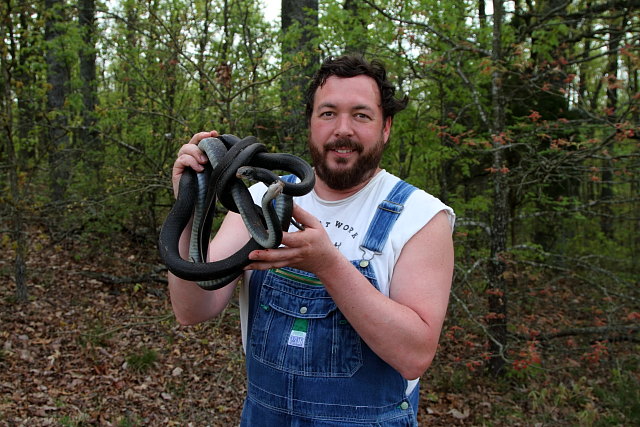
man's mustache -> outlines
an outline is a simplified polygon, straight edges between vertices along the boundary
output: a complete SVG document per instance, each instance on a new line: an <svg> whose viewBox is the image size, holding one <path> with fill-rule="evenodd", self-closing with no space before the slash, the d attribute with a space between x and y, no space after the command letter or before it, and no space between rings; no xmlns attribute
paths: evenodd
<svg viewBox="0 0 640 427"><path fill-rule="evenodd" d="M325 150L346 149L361 152L364 150L364 146L360 143L353 140L349 138L340 138L328 143L324 147Z"/></svg>

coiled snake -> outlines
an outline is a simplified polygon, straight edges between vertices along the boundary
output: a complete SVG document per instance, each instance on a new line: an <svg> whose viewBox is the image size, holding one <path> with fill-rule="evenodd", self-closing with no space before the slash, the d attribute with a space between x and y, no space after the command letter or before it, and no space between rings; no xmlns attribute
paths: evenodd
<svg viewBox="0 0 640 427"><path fill-rule="evenodd" d="M219 289L232 281L242 273L243 267L249 264L248 255L251 251L262 248L274 248L280 246L283 230L287 231L292 219L293 196L301 196L313 190L315 179L313 170L307 162L291 154L267 152L266 146L252 136L241 139L233 135L224 135L217 138L204 138L198 145L210 160L202 173L196 173L192 168L185 168L179 183L178 196L161 229L158 244L160 255L170 272L183 279L197 282L200 287L207 290ZM216 200L229 210L240 214L251 236L250 240L236 253L225 259L213 262L206 262L208 246ZM265 183L268 188L262 199L261 206L256 206L242 178ZM179 238L193 216L193 222L189 252L190 261L183 259L179 252ZM291 183L283 180L271 170L290 172L299 178L301 182Z"/></svg>

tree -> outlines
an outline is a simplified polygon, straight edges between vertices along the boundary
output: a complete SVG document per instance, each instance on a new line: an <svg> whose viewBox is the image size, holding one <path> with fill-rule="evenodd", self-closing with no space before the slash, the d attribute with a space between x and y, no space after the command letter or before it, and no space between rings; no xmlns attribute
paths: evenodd
<svg viewBox="0 0 640 427"><path fill-rule="evenodd" d="M278 148L283 151L294 151L295 143L304 143L305 139L301 137L306 127L304 120L304 105L303 98L305 89L314 72L319 61L319 57L315 43L318 24L318 0L297 1L293 0L281 0L281 22L283 39L282 44L282 62L283 66L281 103L285 116L283 124L283 142Z"/></svg>
<svg viewBox="0 0 640 427"><path fill-rule="evenodd" d="M10 218L11 226L11 239L15 242L14 275L16 290L16 301L23 303L28 300L28 291L26 281L26 261L27 245L25 233L25 207L24 184L21 180L22 164L16 151L16 141L14 121L14 110L13 95L14 77L11 70L21 70L16 56L18 43L15 37L15 30L12 12L11 2L4 2L0 10L2 11L1 18L7 25L7 37L3 37L0 41L0 83L0 93L2 93L0 120L4 143L2 150L6 156L7 183L8 189L2 198L8 209L1 209Z"/></svg>
<svg viewBox="0 0 640 427"><path fill-rule="evenodd" d="M344 49L344 53L355 53L364 55L367 51L367 27L368 23L365 19L366 11L361 7L362 3L355 0L344 0L343 10L347 12L346 17L346 32L349 36Z"/></svg>
<svg viewBox="0 0 640 427"><path fill-rule="evenodd" d="M493 116L489 130L492 139L493 153L492 157L493 181L490 261L488 272L488 284L487 289L489 308L489 314L487 318L488 327L492 337L489 341L491 356L489 363L490 370L495 375L501 374L505 365L504 349L507 344L507 288L504 275L506 270L505 253L507 249L507 238L509 223L509 214L508 203L510 190L508 184L505 171L506 165L505 152L502 148L509 141L505 141L505 107L503 83L504 77L501 69L504 61L503 50L503 33L504 7L501 0L493 0L493 38L491 59L492 63L491 95Z"/></svg>
<svg viewBox="0 0 640 427"><path fill-rule="evenodd" d="M47 80L49 87L47 95L47 116L48 124L43 136L44 144L50 153L49 158L51 194L53 202L60 204L64 201L72 167L70 161L70 138L68 130L69 122L68 112L65 108L70 89L70 65L65 54L65 33L67 29L67 12L65 0L45 0L45 41L47 46L45 55L47 66Z"/></svg>
<svg viewBox="0 0 640 427"><path fill-rule="evenodd" d="M97 39L95 0L80 0L78 7L78 19L83 43L80 48L79 59L80 78L82 83L82 125L78 134L79 142L88 148L90 152L96 152L90 156L92 166L97 175L97 182L100 182L99 175L103 158L97 125L96 109L98 104L97 93L96 43Z"/></svg>

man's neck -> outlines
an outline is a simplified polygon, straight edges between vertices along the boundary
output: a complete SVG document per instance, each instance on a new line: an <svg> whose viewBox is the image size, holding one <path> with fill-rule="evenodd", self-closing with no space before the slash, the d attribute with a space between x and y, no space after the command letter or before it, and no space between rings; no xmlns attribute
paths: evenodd
<svg viewBox="0 0 640 427"><path fill-rule="evenodd" d="M328 201L336 201L346 199L359 191L367 185L382 169L377 168L369 177L357 185L343 190L337 190L330 187L316 175L316 183L314 189L315 193L320 199Z"/></svg>

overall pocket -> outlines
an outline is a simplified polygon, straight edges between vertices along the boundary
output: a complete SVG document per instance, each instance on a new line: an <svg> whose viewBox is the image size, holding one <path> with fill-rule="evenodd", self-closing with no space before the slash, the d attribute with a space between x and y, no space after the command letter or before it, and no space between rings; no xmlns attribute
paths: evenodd
<svg viewBox="0 0 640 427"><path fill-rule="evenodd" d="M362 349L361 339L345 318L317 278L309 273L286 268L268 272L260 289L253 318L250 342L253 357L258 361L281 371L301 375L323 377L350 377L362 366Z"/></svg>

